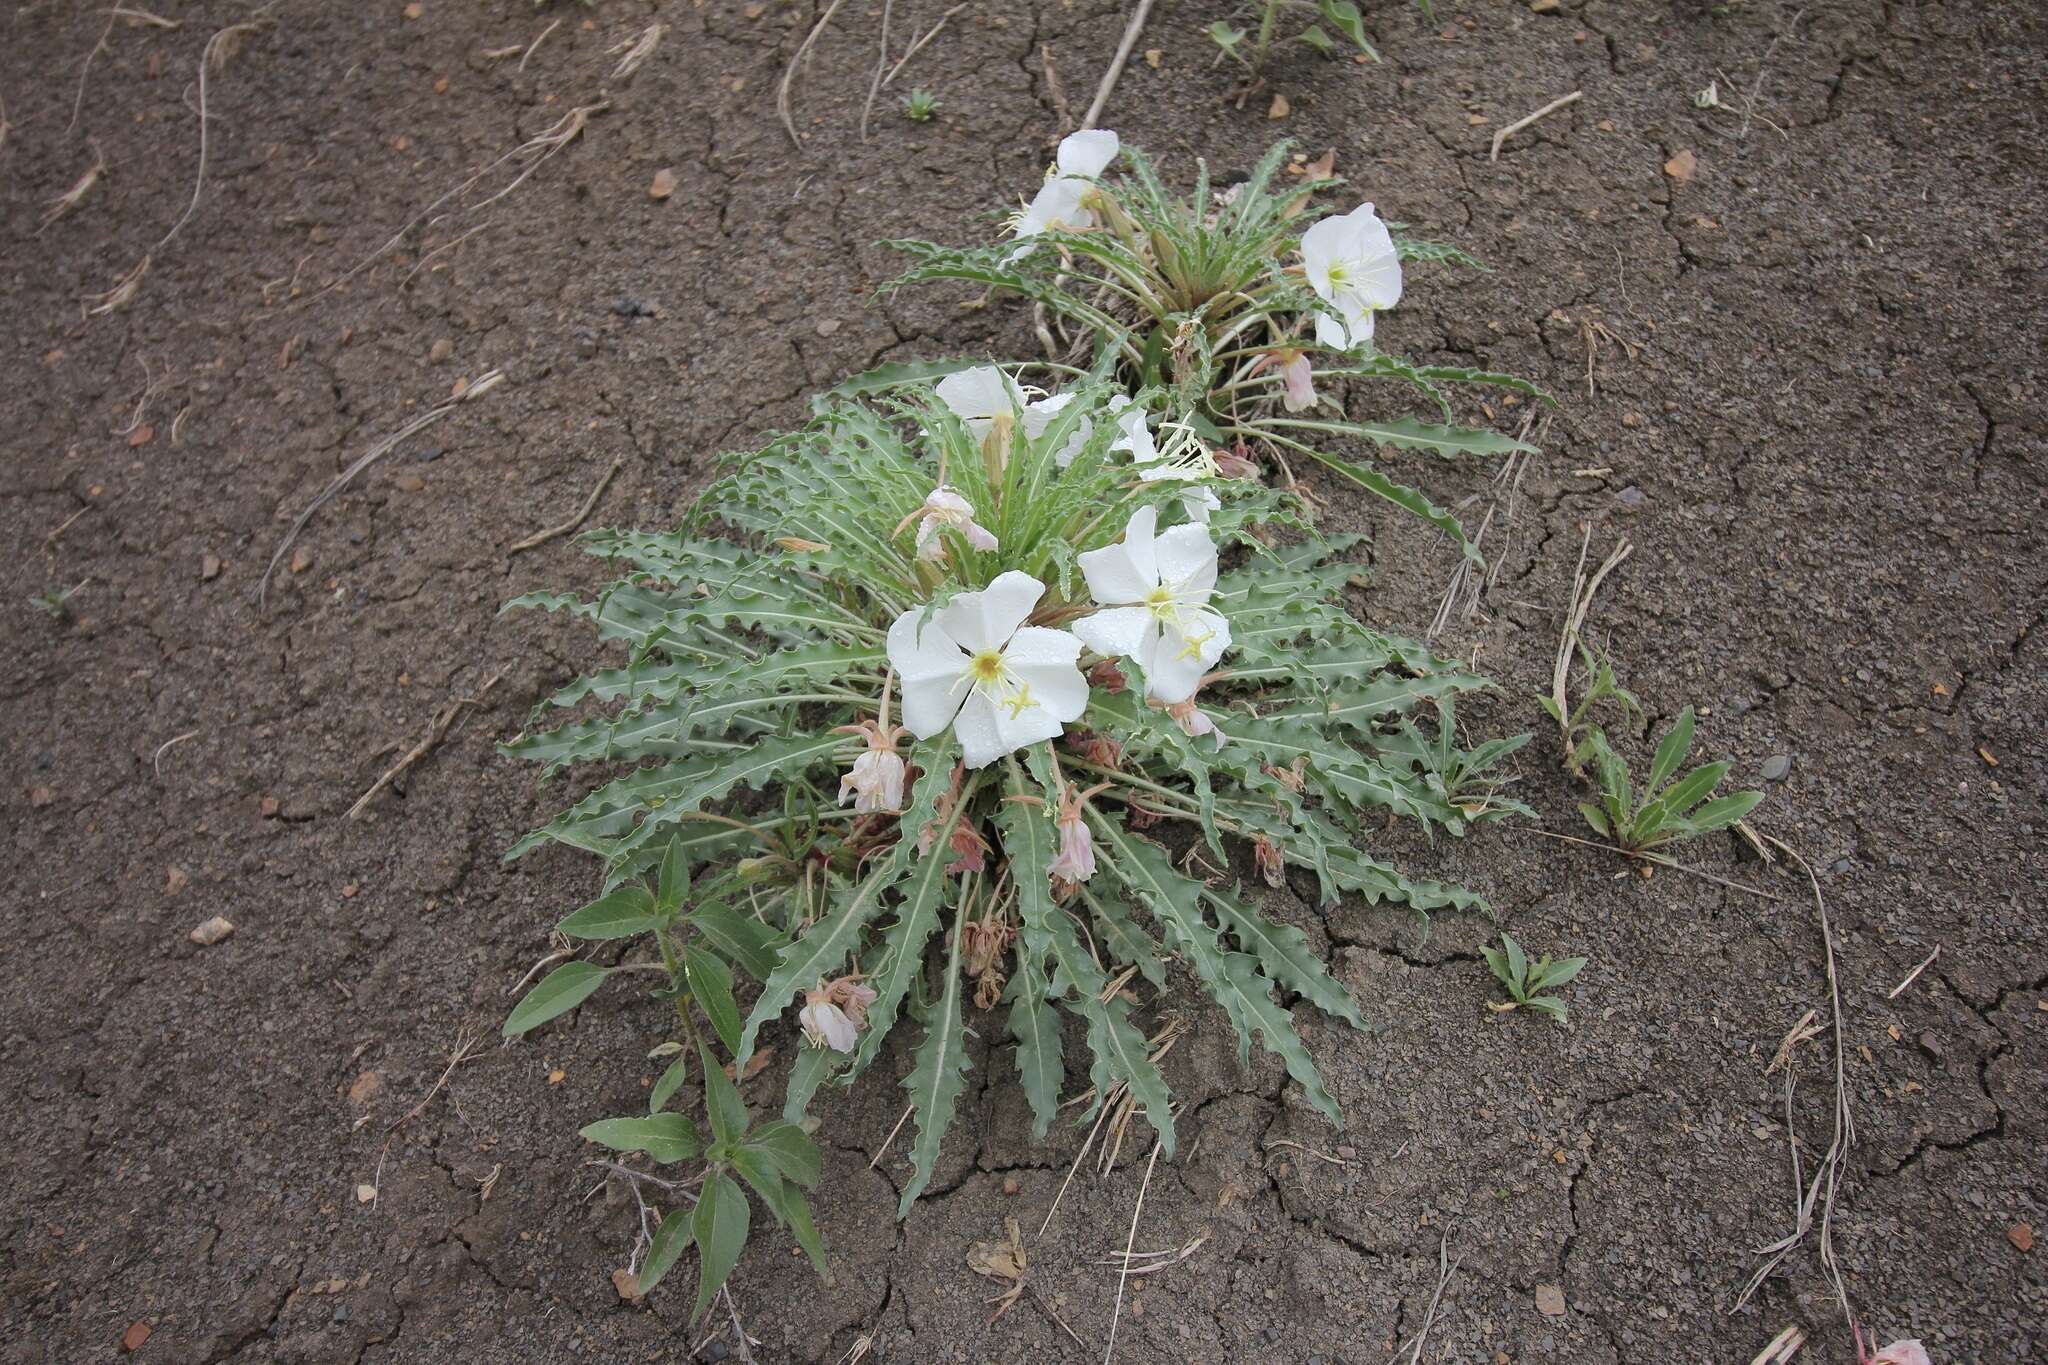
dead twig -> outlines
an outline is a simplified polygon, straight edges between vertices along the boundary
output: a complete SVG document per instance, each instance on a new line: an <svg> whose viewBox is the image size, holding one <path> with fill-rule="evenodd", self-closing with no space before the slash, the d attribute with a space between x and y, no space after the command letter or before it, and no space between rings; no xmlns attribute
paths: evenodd
<svg viewBox="0 0 2048 1365"><path fill-rule="evenodd" d="M1604 579L1632 553L1633 546L1624 538L1590 578L1586 577L1585 568L1593 528L1591 522L1582 523L1582 547L1574 575L1572 590L1554 661L1551 695L1563 733L1563 741L1569 751L1571 709L1566 695L1569 674L1594 597Z"/></svg>
<svg viewBox="0 0 2048 1365"><path fill-rule="evenodd" d="M1040 50L1042 69L1048 93L1059 121L1058 131L1063 135L1074 128L1074 119L1052 59L1049 44L1041 43Z"/></svg>
<svg viewBox="0 0 2048 1365"><path fill-rule="evenodd" d="M1787 843L1766 834L1763 839L1797 863L1809 880L1821 932L1832 1025L1835 1081L1832 1140L1808 1181L1802 1175L1796 1132L1792 1129L1791 1096L1794 1076L1788 1067L1786 1083L1787 1127L1795 1184L1794 1227L1782 1238L1757 1252L1765 1258L1728 1312L1737 1313L1802 1242L1818 1216L1820 1227L1820 1260L1854 1340L1862 1341L1860 1322L1853 1310L1833 1244L1832 1223L1837 1186L1853 1146L1855 1134L1846 1081L1846 1039L1830 917L1816 873L1806 859Z"/></svg>
<svg viewBox="0 0 2048 1365"><path fill-rule="evenodd" d="M102 150L96 139L87 139L94 159L69 189L49 201L37 231L38 236L52 224L76 207L96 185L106 169L107 164Z"/></svg>
<svg viewBox="0 0 2048 1365"><path fill-rule="evenodd" d="M482 706L484 698L508 670L503 668L490 677L475 694L462 696L447 703L433 717L427 734L379 777L375 783L349 809L346 816L351 820L359 818L375 797L435 748L446 736L455 722L466 710Z"/></svg>
<svg viewBox="0 0 2048 1365"><path fill-rule="evenodd" d="M575 530L591 513L612 480L623 466L623 457L617 457L587 497L576 514L568 520L535 533L509 547L507 557L532 549Z"/></svg>
<svg viewBox="0 0 2048 1365"><path fill-rule="evenodd" d="M1154 0L1140 0L1125 30L1110 64L1099 84L1094 97L1080 125L1083 130L1094 128L1104 110L1122 70L1128 61Z"/></svg>
<svg viewBox="0 0 2048 1365"><path fill-rule="evenodd" d="M198 68L197 113L199 124L199 153L193 194L184 211L152 251L152 255L159 253L172 241L197 209L203 192L209 153L208 118L208 72L220 73L239 50L243 39L272 25L275 21L264 14L253 19L221 29L210 38L202 52Z"/></svg>
<svg viewBox="0 0 2048 1365"><path fill-rule="evenodd" d="M1804 1333L1796 1324L1785 1328L1753 1358L1749 1365L1787 1365L1804 1345L1806 1340Z"/></svg>
<svg viewBox="0 0 2048 1365"><path fill-rule="evenodd" d="M1506 829L1621 854L1625 857L1700 878L1714 884L1772 901L1783 901L1781 897L1772 892L1733 881L1680 863L1666 855L1649 850L1628 851L1612 844L1554 832L1528 825L1507 825Z"/></svg>
<svg viewBox="0 0 2048 1365"><path fill-rule="evenodd" d="M107 50L107 42L118 16L118 12L110 11L105 25L83 62L75 95L72 115L66 129L67 135L76 129L81 111L91 67L96 57Z"/></svg>
<svg viewBox="0 0 2048 1365"><path fill-rule="evenodd" d="M1500 129L1493 137L1489 157L1489 162L1497 162L1503 144L1512 134L1527 128L1552 113L1576 103L1583 97L1583 91L1577 90L1550 102L1534 112Z"/></svg>
<svg viewBox="0 0 2048 1365"><path fill-rule="evenodd" d="M889 33L893 10L893 0L884 0L881 18L878 58L869 90L864 103L859 127L861 140L867 142L870 117L881 88L887 63Z"/></svg>
<svg viewBox="0 0 2048 1365"><path fill-rule="evenodd" d="M1407 1365L1419 1365L1426 1338L1436 1319L1442 1295L1463 1256L1455 1260L1448 1257L1448 1230L1440 1238L1439 1255L1439 1277L1418 1333L1389 1359L1388 1365L1393 1365L1403 1353L1407 1353Z"/></svg>
<svg viewBox="0 0 2048 1365"><path fill-rule="evenodd" d="M611 79L626 80L643 65L659 44L667 30L667 25L658 21L651 24L634 39L623 41L608 50L608 54L624 52L611 74Z"/></svg>
<svg viewBox="0 0 2048 1365"><path fill-rule="evenodd" d="M463 404L482 396L504 380L503 371L494 368L463 389L461 393L446 400L414 419L394 434L378 442L326 486L297 517L272 556L259 585L259 603L267 605L267 586L277 567L300 533L320 508L338 494L359 474L412 436L437 422Z"/></svg>
<svg viewBox="0 0 2048 1365"><path fill-rule="evenodd" d="M793 145L801 147L801 142L796 131L791 110L790 89L800 67L845 0L832 0L810 31L787 67L779 84L776 102L776 111Z"/></svg>
<svg viewBox="0 0 2048 1365"><path fill-rule="evenodd" d="M152 757L152 767L157 777L161 779L161 759L169 749L196 736L200 731L195 729L178 735L166 741L155 750Z"/></svg>
<svg viewBox="0 0 2048 1365"><path fill-rule="evenodd" d="M938 21L924 35L913 42L882 82L883 89L890 85L907 63L942 30L950 19L968 7L972 0L964 0L944 12Z"/></svg>
<svg viewBox="0 0 2048 1365"><path fill-rule="evenodd" d="M54 554L56 543L67 530L88 512L92 510L92 504L87 504L77 510L55 529L46 535L43 545L45 556L51 559L54 566Z"/></svg>
<svg viewBox="0 0 2048 1365"><path fill-rule="evenodd" d="M424 254L400 281L398 287L401 291L437 257L456 248L472 237L490 228L493 223L485 221L466 231L452 240Z"/></svg>
<svg viewBox="0 0 2048 1365"><path fill-rule="evenodd" d="M1134 1210L1123 1258L1125 1262L1119 1271L1117 1292L1107 1348L1104 1359L1106 1365L1113 1360L1116 1336L1120 1318L1121 1305L1130 1271L1129 1265L1144 1201L1156 1163L1162 1149L1162 1141L1155 1140Z"/></svg>
<svg viewBox="0 0 2048 1365"><path fill-rule="evenodd" d="M479 1055L483 1031L479 1029L467 1034L458 1034L456 1046L451 1053L446 1067L423 1098L411 1109L387 1127L371 1183L369 1203L374 1208L381 1197L381 1174L390 1148L401 1128L425 1111L432 1101L445 1087L459 1065ZM362 1126L360 1119L355 1127Z"/></svg>
<svg viewBox="0 0 2048 1365"><path fill-rule="evenodd" d="M521 55L516 70L523 72L530 58L546 38L559 27L562 19L558 18L549 23L525 48Z"/></svg>
<svg viewBox="0 0 2048 1365"><path fill-rule="evenodd" d="M1934 962L1940 957L1941 945L1937 944L1933 952L1917 966L1896 986L1887 995L1887 1000L1895 999L1902 993Z"/></svg>
<svg viewBox="0 0 2048 1365"><path fill-rule="evenodd" d="M895 1137L914 1111L915 1105L907 1106L903 1114L887 1136L871 1161L869 1170L878 1169L879 1164L892 1144Z"/></svg>

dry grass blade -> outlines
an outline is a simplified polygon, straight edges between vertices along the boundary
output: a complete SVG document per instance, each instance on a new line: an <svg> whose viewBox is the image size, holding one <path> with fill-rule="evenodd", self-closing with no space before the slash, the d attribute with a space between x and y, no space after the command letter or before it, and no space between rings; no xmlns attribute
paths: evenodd
<svg viewBox="0 0 2048 1365"><path fill-rule="evenodd" d="M1836 1191L1855 1139L1846 1081L1846 1039L1830 917L1817 875L1804 857L1781 840L1765 834L1766 841L1797 863L1807 876L1816 907L1822 938L1832 1024L1834 1076L1833 1125L1832 1140L1808 1179L1802 1173L1796 1132L1792 1127L1791 1097L1794 1076L1788 1067L1786 1083L1786 1120L1795 1184L1794 1227L1782 1239L1758 1251L1765 1258L1729 1311L1738 1312L1804 1239L1818 1217L1820 1228L1820 1259L1853 1337L1861 1342L1860 1322L1854 1313L1833 1244L1832 1225Z"/></svg>
<svg viewBox="0 0 2048 1365"><path fill-rule="evenodd" d="M577 513L568 520L535 533L509 547L507 553L508 557L531 549L573 531L587 519L612 480L623 466L623 457L616 457L607 471L590 493Z"/></svg>
<svg viewBox="0 0 2048 1365"><path fill-rule="evenodd" d="M1095 127L1106 106L1117 80L1128 61L1154 0L1140 0L1125 30L1110 64L1080 125L1082 129L1091 129Z"/></svg>
<svg viewBox="0 0 2048 1365"><path fill-rule="evenodd" d="M1419 1365L1427 1336L1437 1317L1442 1296L1462 1257L1455 1260L1448 1257L1448 1231L1440 1238L1439 1255L1439 1275L1430 1301L1418 1332L1389 1359L1388 1365L1392 1365L1405 1354L1407 1358L1407 1365Z"/></svg>
<svg viewBox="0 0 2048 1365"><path fill-rule="evenodd" d="M860 123L860 135L863 142L867 142L870 117L881 88L887 64L889 33L893 10L893 0L884 0L881 17L879 49L877 62L869 90L864 103Z"/></svg>
<svg viewBox="0 0 2048 1365"><path fill-rule="evenodd" d="M90 71L94 60L107 49L107 41L118 18L118 13L110 11L106 23L82 64L71 117L66 129L67 134L76 129L84 100Z"/></svg>
<svg viewBox="0 0 2048 1365"><path fill-rule="evenodd" d="M561 20L557 18L549 23L520 53L520 60L516 69L523 72L533 54L544 41L559 27Z"/></svg>
<svg viewBox="0 0 2048 1365"><path fill-rule="evenodd" d="M108 11L111 16L128 19L131 27L153 27L165 30L175 30L182 27L182 21L172 20L147 11L124 6L115 6Z"/></svg>
<svg viewBox="0 0 2048 1365"><path fill-rule="evenodd" d="M1917 966L1896 986L1886 995L1888 1000L1895 999L1901 994L1934 962L1938 959L1942 950L1938 943L1931 954Z"/></svg>
<svg viewBox="0 0 2048 1365"><path fill-rule="evenodd" d="M152 767L156 775L161 779L161 760L167 751L178 744L196 737L201 731L191 730L175 736L158 746L152 757Z"/></svg>
<svg viewBox="0 0 2048 1365"><path fill-rule="evenodd" d="M1532 113L1502 128L1493 137L1490 150L1489 162L1497 162L1502 146L1509 136L1534 124L1543 118L1580 100L1583 96L1583 91L1574 91L1549 103Z"/></svg>
<svg viewBox="0 0 2048 1365"><path fill-rule="evenodd" d="M1556 708L1561 727L1568 725L1571 712L1567 696L1567 683L1585 622L1590 612L1594 598L1605 577L1629 557L1634 547L1624 539L1588 579L1585 570L1593 526L1589 521L1582 525L1583 535L1581 552L1575 570L1571 595L1554 662L1551 696ZM1569 745L1568 729L1564 738Z"/></svg>
<svg viewBox="0 0 2048 1365"><path fill-rule="evenodd" d="M972 0L964 0L944 12L938 21L925 34L914 41L882 81L882 87L886 88L913 57L936 37L950 19L968 7Z"/></svg>
<svg viewBox="0 0 2048 1365"><path fill-rule="evenodd" d="M134 298L151 265L153 257L146 254L131 270L118 279L112 288L104 293L86 296L83 312L86 317L107 315L124 306Z"/></svg>
<svg viewBox="0 0 2048 1365"><path fill-rule="evenodd" d="M1190 1258L1207 1242L1208 1238L1205 1234L1192 1239L1181 1247L1147 1252L1114 1252L1109 1256L1096 1259L1093 1264L1126 1268L1132 1275L1147 1276L1181 1263Z"/></svg>
<svg viewBox="0 0 2048 1365"><path fill-rule="evenodd" d="M649 58L661 41L667 30L667 25L658 21L651 24L634 39L621 42L608 50L608 55L624 52L611 74L612 79L623 80L631 77Z"/></svg>
<svg viewBox="0 0 2048 1365"><path fill-rule="evenodd" d="M1104 1360L1106 1365L1113 1360L1115 1344L1123 1297L1130 1272L1130 1264L1145 1197L1163 1144L1155 1139L1135 1206L1118 1279L1118 1287Z"/></svg>
<svg viewBox="0 0 2048 1365"><path fill-rule="evenodd" d="M1749 1365L1787 1365L1804 1345L1806 1338L1801 1329L1794 1325L1785 1328L1752 1359Z"/></svg>
<svg viewBox="0 0 2048 1365"><path fill-rule="evenodd" d="M314 297L336 291L400 244L408 234L450 202L461 199L495 171L512 161L524 160L526 164L508 184L479 203L468 206L467 211L476 212L505 197L537 171L544 163L581 134L593 116L610 107L608 100L601 99L593 104L573 107L551 127L486 164L422 209L375 249Z"/></svg>
<svg viewBox="0 0 2048 1365"><path fill-rule="evenodd" d="M443 706L433 717L428 733L379 778L349 809L346 816L351 820L359 818L375 797L392 784L395 780L423 758L445 738L454 724L466 710L482 706L484 698L508 670L501 669L485 682L477 693L456 698Z"/></svg>
<svg viewBox="0 0 2048 1365"><path fill-rule="evenodd" d="M153 250L152 254L160 252L172 241L197 209L203 192L209 153L208 116L208 73L220 73L239 50L244 39L272 25L275 21L265 16L226 27L212 35L202 52L198 70L199 155L192 198L183 212Z"/></svg>
<svg viewBox="0 0 2048 1365"><path fill-rule="evenodd" d="M71 188L49 201L37 232L38 236L52 224L76 207L96 185L105 171L107 163L97 140L88 139L93 156L92 163L84 170ZM4 138L4 132L0 132L0 138Z"/></svg>
<svg viewBox="0 0 2048 1365"><path fill-rule="evenodd" d="M410 437L439 421L460 406L482 396L504 380L502 370L493 369L463 389L461 393L444 401L408 423L396 433L378 442L327 485L296 518L270 559L259 586L259 602L267 605L267 586L276 569L300 533L322 506L343 490L355 477Z"/></svg>
<svg viewBox="0 0 2048 1365"><path fill-rule="evenodd" d="M831 0L830 4L810 31L787 67L779 85L776 102L777 114L793 144L801 148L801 142L796 131L791 110L790 90L799 69L815 44L837 13L844 0Z"/></svg>

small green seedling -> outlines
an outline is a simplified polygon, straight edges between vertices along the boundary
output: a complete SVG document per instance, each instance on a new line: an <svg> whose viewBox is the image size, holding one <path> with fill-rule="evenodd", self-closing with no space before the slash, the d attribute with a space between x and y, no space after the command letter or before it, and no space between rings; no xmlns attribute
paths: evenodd
<svg viewBox="0 0 2048 1365"><path fill-rule="evenodd" d="M1299 41L1327 57L1335 55L1340 46L1319 23L1311 22L1292 34L1280 34L1282 10L1300 12L1303 19L1313 15L1336 30L1365 57L1377 63L1379 56L1366 37L1361 12L1352 0L1259 0L1255 7L1258 21L1255 34L1220 19L1205 31L1219 49L1218 62L1228 57L1245 68L1248 78L1256 82L1276 44Z"/></svg>
<svg viewBox="0 0 2048 1365"><path fill-rule="evenodd" d="M1692 745L1695 711L1688 705L1658 745L1640 804L1636 799L1626 762L1616 754L1598 726L1590 727L1581 752L1591 758L1599 791L1598 803L1584 802L1578 808L1590 826L1626 853L1639 854L1733 826L1762 800L1761 791L1743 791L1714 799L1711 794L1731 768L1725 761L1704 765L1672 781Z"/></svg>
<svg viewBox="0 0 2048 1365"><path fill-rule="evenodd" d="M920 124L930 122L942 104L930 90L915 88L903 97L902 104L905 117L911 121Z"/></svg>
<svg viewBox="0 0 2048 1365"><path fill-rule="evenodd" d="M27 599L29 604L54 619L60 620L67 619L70 615L69 600L90 582L89 578L68 589L53 587Z"/></svg>
<svg viewBox="0 0 2048 1365"><path fill-rule="evenodd" d="M1529 807L1502 794L1513 777L1493 771L1498 764L1526 745L1532 736L1526 734L1489 740L1472 750L1460 749L1454 696L1447 693L1435 699L1436 725L1433 733L1418 725L1412 717L1401 718L1393 732L1380 737L1383 754L1411 762L1418 777L1450 813L1447 824L1454 834L1463 832L1465 828L1512 815L1535 818Z"/></svg>
<svg viewBox="0 0 2048 1365"><path fill-rule="evenodd" d="M1503 984L1512 999L1506 1003L1489 1004L1489 1009L1502 1013L1525 1007L1549 1014L1562 1024L1567 1021L1567 1008L1562 1000L1541 993L1565 985L1578 975L1587 962L1584 957L1573 957L1554 962L1546 955L1533 964L1528 961L1525 953L1512 937L1502 933L1503 949L1481 948L1492 972Z"/></svg>
<svg viewBox="0 0 2048 1365"><path fill-rule="evenodd" d="M1538 696L1537 702L1559 726L1568 769L1574 777L1584 778L1584 763L1592 753L1590 736L1600 728L1589 719L1593 706L1610 699L1620 706L1625 718L1632 717L1640 723L1644 718L1644 709L1632 693L1620 685L1610 657L1603 653L1597 654L1580 639L1577 643L1577 653L1589 682L1586 694L1566 711L1567 700L1562 673L1553 696Z"/></svg>

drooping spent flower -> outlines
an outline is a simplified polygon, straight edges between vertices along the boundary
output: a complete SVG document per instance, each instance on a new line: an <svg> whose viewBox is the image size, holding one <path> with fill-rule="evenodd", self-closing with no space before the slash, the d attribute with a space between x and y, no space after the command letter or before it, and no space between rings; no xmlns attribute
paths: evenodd
<svg viewBox="0 0 2048 1365"><path fill-rule="evenodd" d="M896 751L897 742L906 731L889 724L889 701L893 677L886 677L878 718L840 727L837 731L864 736L868 746L854 761L849 772L842 775L838 799L841 806L852 796L856 814L901 812L906 774L906 763Z"/></svg>
<svg viewBox="0 0 2048 1365"><path fill-rule="evenodd" d="M842 977L829 982L821 982L818 988L806 993L806 1002L800 1013L800 1022L805 1038L815 1046L825 1046L842 1053L851 1052L857 1044L857 1030L865 1024L867 1007L877 998L877 992L852 977Z"/></svg>
<svg viewBox="0 0 2048 1365"><path fill-rule="evenodd" d="M1145 675L1148 697L1169 705L1192 699L1202 677L1230 645L1228 620L1207 605L1217 578L1217 550L1206 529L1199 525L1179 525L1155 536L1157 510L1147 505L1131 515L1122 542L1078 555L1090 592L1101 609L1074 623L1074 633L1104 656L1119 656L1136 662Z"/></svg>
<svg viewBox="0 0 2048 1365"><path fill-rule="evenodd" d="M1291 357L1281 365L1281 374L1284 382L1283 407L1290 412L1301 412L1312 408L1317 400L1311 364L1307 355L1300 352L1291 352Z"/></svg>
<svg viewBox="0 0 2048 1365"><path fill-rule="evenodd" d="M1317 221L1303 235L1301 244L1308 284L1329 308L1317 315L1317 339L1321 344L1339 350L1350 350L1372 340L1375 312L1394 307L1400 299L1402 283L1400 261L1389 231L1368 202L1350 213Z"/></svg>
<svg viewBox="0 0 2048 1365"><path fill-rule="evenodd" d="M984 590L959 594L936 612L914 607L897 618L888 632L886 652L901 681L903 722L918 739L929 739L951 726L961 742L965 766L975 769L1026 745L1062 734L1065 722L1079 718L1087 705L1087 685L1076 664L1082 641L1066 631L1023 625L1045 590L1041 581L1014 569L999 576Z"/></svg>
<svg viewBox="0 0 2048 1365"><path fill-rule="evenodd" d="M1092 877L1096 866L1092 843L1092 835L1085 821L1083 812L1087 795L1067 786L1061 795L1056 817L1056 828L1060 841L1057 853L1049 867L1050 876L1055 883L1077 884Z"/></svg>
<svg viewBox="0 0 2048 1365"><path fill-rule="evenodd" d="M1212 718L1199 708L1191 696L1186 700L1164 707L1167 713L1190 738L1211 737L1214 749L1221 750L1225 742L1225 736Z"/></svg>
<svg viewBox="0 0 2048 1365"><path fill-rule="evenodd" d="M1117 155L1120 145L1118 134L1108 130L1085 130L1066 136L1058 146L1055 164L1030 204L1016 217L1014 231L1019 238L1031 237L1048 230L1085 230L1096 225L1095 209L1089 203L1094 181Z"/></svg>
<svg viewBox="0 0 2048 1365"><path fill-rule="evenodd" d="M999 542L994 535L975 521L975 507L951 486L941 486L928 495L922 507L907 519L917 521L916 552L921 559L939 561L945 559L945 547L940 535L941 528L949 527L958 531L972 548L984 552L997 550Z"/></svg>

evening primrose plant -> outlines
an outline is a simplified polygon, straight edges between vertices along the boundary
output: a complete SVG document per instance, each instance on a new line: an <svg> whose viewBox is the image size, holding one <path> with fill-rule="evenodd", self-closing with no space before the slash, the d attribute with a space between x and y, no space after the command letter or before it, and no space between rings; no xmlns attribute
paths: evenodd
<svg viewBox="0 0 2048 1365"><path fill-rule="evenodd" d="M1458 664L1356 622L1341 599L1361 570L1342 558L1356 538L1317 536L1300 497L1228 466L1162 389L1126 394L1109 360L1091 372L940 366L875 371L816 401L810 422L736 458L674 532L601 532L585 539L621 576L590 599L536 593L515 603L583 617L625 657L555 693L508 750L557 771L601 761L609 777L512 851L563 843L598 857L613 910L580 910L560 927L571 938L625 939L623 956L566 963L532 989L556 1015L612 982L655 982L709 1091L711 1141L683 1125L681 1076L655 1086L663 1159L684 1164L657 1192L718 1191L700 1247L731 1225L741 1181L809 1248L816 1242L798 1186L816 1180L813 1102L824 1087L854 1085L903 1034L911 1124L899 1215L926 1189L970 1067L969 1035L1024 1093L1041 1136L1067 1103L1086 1124L1114 1092L1131 1094L1170 1153L1177 1137L1171 1098L1136 1012L1141 992L1164 995L1177 962L1230 1019L1245 1061L1255 1035L1333 1123L1340 1114L1292 1021L1293 998L1362 1028L1362 1015L1300 931L1268 916L1248 881L1329 903L1345 892L1426 912L1479 905L1470 892L1406 877L1357 842L1392 817L1455 834L1476 819L1470 785L1433 780L1427 704L1485 684ZM726 1094L717 1046L740 1076L774 1028L798 1040L780 1118L750 1126ZM651 1135L639 1121L588 1133L612 1146Z"/></svg>
<svg viewBox="0 0 2048 1365"><path fill-rule="evenodd" d="M1513 376L1470 368L1413 364L1378 346L1375 321L1400 303L1407 263L1479 263L1453 246L1409 239L1366 203L1334 215L1318 200L1344 183L1328 176L1279 183L1289 144L1272 147L1243 182L1218 189L1201 161L1189 194L1170 193L1150 159L1108 130L1087 130L1064 139L1045 181L1009 221L1010 237L984 246L956 248L920 241L889 242L914 263L890 288L939 280L965 281L1029 298L1078 334L1075 344L1132 393L1154 390L1165 399L1157 416L1179 421L1225 460L1310 458L1434 525L1477 558L1455 517L1363 461L1340 454L1335 445L1366 443L1451 456L1504 454L1530 448L1496 431L1452 425L1451 384L1487 385L1548 402L1540 388ZM1439 421L1426 421L1354 398L1375 382L1397 383L1429 403ZM1121 158L1130 173L1110 179L1110 167Z"/></svg>

